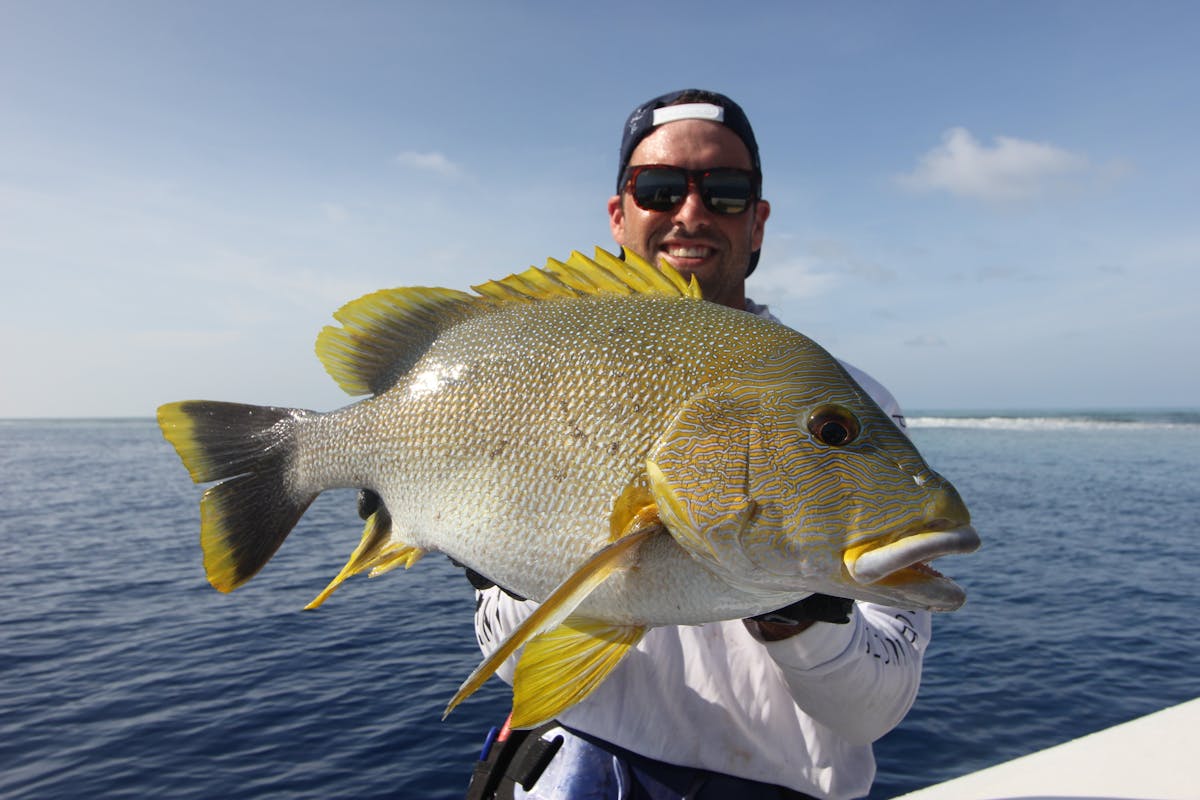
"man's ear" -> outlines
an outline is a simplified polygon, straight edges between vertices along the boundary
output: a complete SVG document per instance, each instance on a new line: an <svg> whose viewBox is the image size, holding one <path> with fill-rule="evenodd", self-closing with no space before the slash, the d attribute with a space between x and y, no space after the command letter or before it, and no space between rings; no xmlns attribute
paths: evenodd
<svg viewBox="0 0 1200 800"><path fill-rule="evenodd" d="M770 215L770 202L763 200L758 200L754 212L755 216L754 227L752 233L751 247L752 251L760 250L762 246L764 238L765 223Z"/></svg>
<svg viewBox="0 0 1200 800"><path fill-rule="evenodd" d="M621 195L615 195L609 199L607 206L610 222L610 227L613 238L619 244L623 245L624 241L624 215Z"/></svg>

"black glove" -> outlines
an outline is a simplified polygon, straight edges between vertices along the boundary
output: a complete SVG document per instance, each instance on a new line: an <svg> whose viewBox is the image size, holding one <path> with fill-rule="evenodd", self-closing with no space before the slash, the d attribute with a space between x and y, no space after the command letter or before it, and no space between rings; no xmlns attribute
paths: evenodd
<svg viewBox="0 0 1200 800"><path fill-rule="evenodd" d="M819 594L814 594L786 607L750 618L755 621L789 625L795 625L814 622L826 622L836 624L847 624L853 607L854 600Z"/></svg>
<svg viewBox="0 0 1200 800"><path fill-rule="evenodd" d="M470 584L478 591L483 591L497 585L495 582L452 558L450 558L451 563L458 567L462 567L465 571L465 575ZM500 585L501 592L502 591L518 601L523 601L527 599L511 591Z"/></svg>

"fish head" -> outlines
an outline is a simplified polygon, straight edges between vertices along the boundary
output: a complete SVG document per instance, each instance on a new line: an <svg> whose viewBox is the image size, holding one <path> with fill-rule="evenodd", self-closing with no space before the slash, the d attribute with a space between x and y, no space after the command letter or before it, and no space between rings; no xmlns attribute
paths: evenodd
<svg viewBox="0 0 1200 800"><path fill-rule="evenodd" d="M952 611L966 601L963 589L926 563L943 555L971 552L980 545L966 506L953 486L928 466L908 437L832 357L802 336L803 342L784 349L758 366L753 380L727 380L688 400L649 454L647 473L662 520L680 545L730 584L748 592L810 591L911 608Z"/></svg>

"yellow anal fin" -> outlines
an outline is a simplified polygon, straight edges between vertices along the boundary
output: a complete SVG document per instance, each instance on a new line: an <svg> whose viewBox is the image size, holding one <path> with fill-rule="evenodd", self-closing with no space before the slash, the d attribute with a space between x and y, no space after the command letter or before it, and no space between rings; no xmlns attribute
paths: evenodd
<svg viewBox="0 0 1200 800"><path fill-rule="evenodd" d="M461 702L472 694L521 646L540 634L559 626L592 591L614 573L628 568L634 563L637 548L650 537L666 531L655 517L652 523L636 530L601 549L571 575L485 659L464 682L449 703L443 715L443 719Z"/></svg>
<svg viewBox="0 0 1200 800"><path fill-rule="evenodd" d="M511 724L512 728L529 728L550 720L566 709L584 699L605 679L645 633L646 626L620 626L571 615L560 626L536 637L526 645L516 669Z"/></svg>
<svg viewBox="0 0 1200 800"><path fill-rule="evenodd" d="M417 547L400 544L392 544L387 547L374 559L363 567L370 570L368 577L373 578L399 567L409 568L425 555L426 551Z"/></svg>
<svg viewBox="0 0 1200 800"><path fill-rule="evenodd" d="M341 571L319 595L305 607L306 611L316 609L349 577L369 569L372 577L400 565L407 567L416 562L424 553L422 549L392 542L392 519L386 508L380 508L368 517L360 542Z"/></svg>

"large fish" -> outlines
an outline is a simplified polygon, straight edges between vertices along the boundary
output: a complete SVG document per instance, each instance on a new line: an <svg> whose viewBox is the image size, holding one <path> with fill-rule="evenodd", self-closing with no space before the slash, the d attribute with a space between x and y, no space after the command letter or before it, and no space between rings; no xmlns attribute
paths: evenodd
<svg viewBox="0 0 1200 800"><path fill-rule="evenodd" d="M447 713L523 645L514 683L514 725L522 728L550 718L590 693L651 626L738 619L776 609L815 592L909 607L951 611L965 600L961 588L926 565L931 558L974 550L979 541L956 489L928 467L908 439L832 357L809 339L777 323L701 300L698 285L668 267L598 251L594 261L581 255L476 287L476 294L428 287L379 291L345 305L318 337L316 353L347 393L371 397L329 413L192 400L161 406L157 419L196 483L218 481L201 499L201 538L207 577L217 589L230 592L264 566L318 493L336 487L372 489L381 499L346 567L309 606L317 606L349 575L410 565L425 552L439 551L541 606L463 684Z"/></svg>

